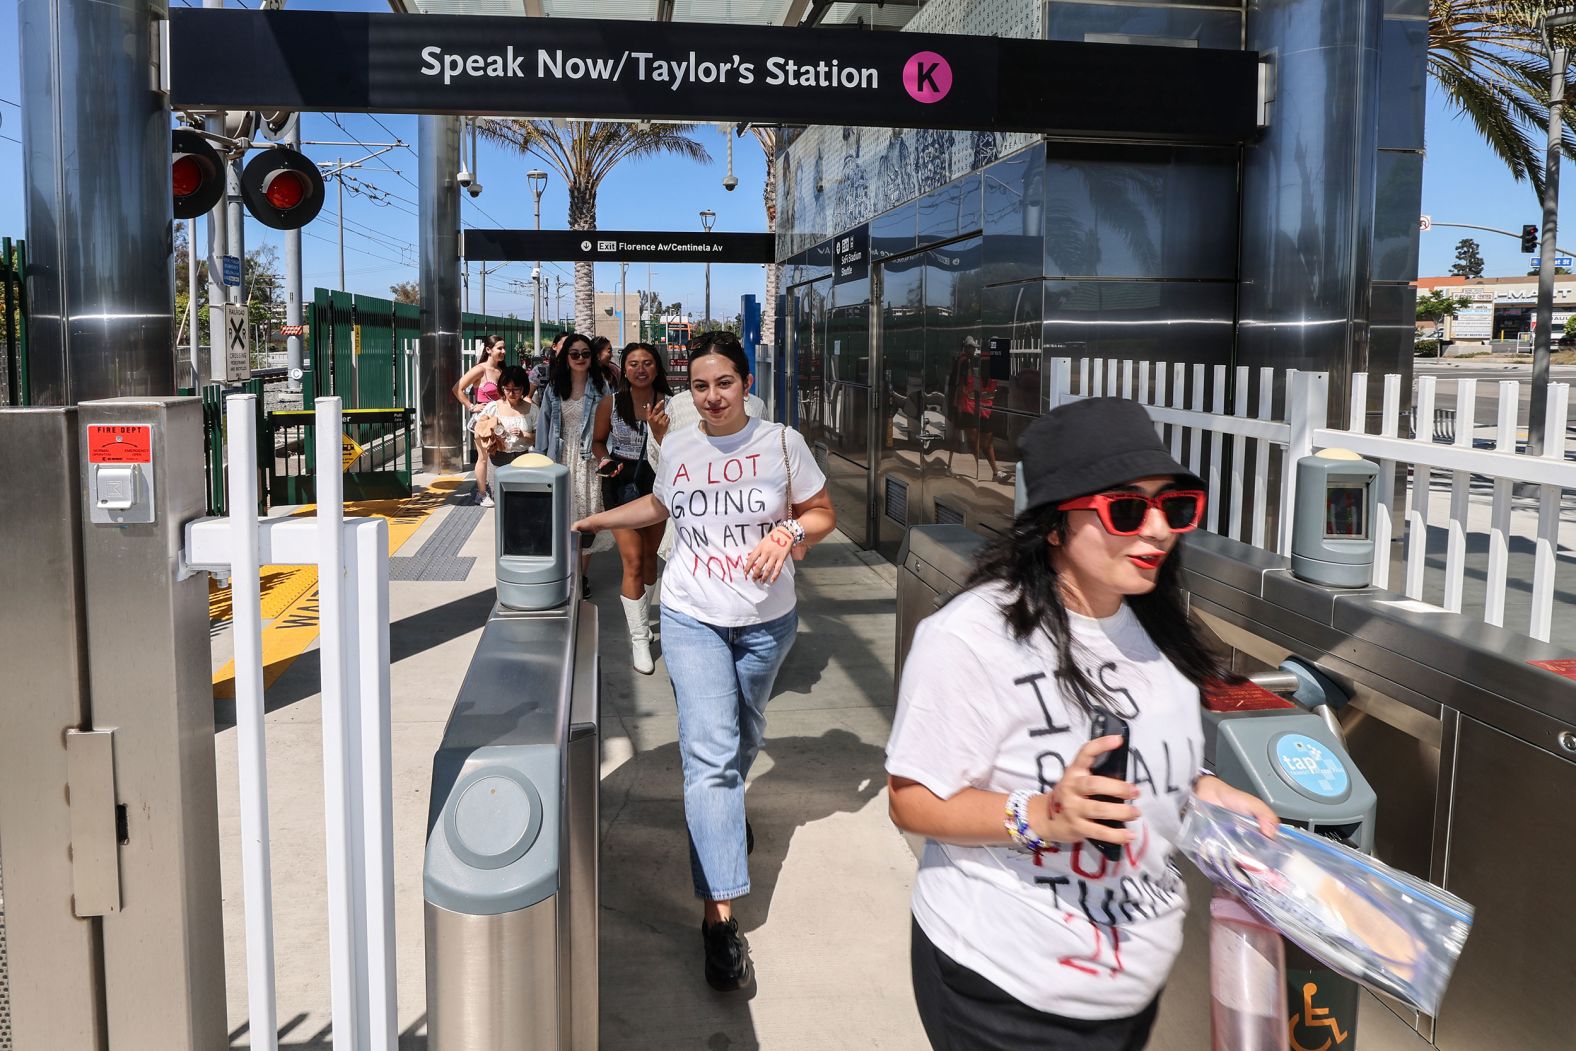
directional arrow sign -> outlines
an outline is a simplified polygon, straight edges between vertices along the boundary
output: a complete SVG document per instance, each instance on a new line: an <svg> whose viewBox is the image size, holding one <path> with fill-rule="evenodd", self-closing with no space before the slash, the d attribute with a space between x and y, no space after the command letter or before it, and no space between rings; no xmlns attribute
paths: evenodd
<svg viewBox="0 0 1576 1051"><path fill-rule="evenodd" d="M342 434L342 473L348 472L352 464L363 455L365 450L362 446L347 434Z"/></svg>

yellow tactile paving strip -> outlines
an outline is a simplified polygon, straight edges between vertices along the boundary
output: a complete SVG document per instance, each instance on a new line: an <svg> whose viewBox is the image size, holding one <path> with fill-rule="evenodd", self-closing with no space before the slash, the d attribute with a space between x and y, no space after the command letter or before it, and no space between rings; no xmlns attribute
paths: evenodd
<svg viewBox="0 0 1576 1051"><path fill-rule="evenodd" d="M318 636L317 567L270 565L261 568L262 647L265 688L273 683ZM460 477L443 477L406 499L346 502L346 517L382 517L388 519L389 551L391 556L416 532L435 509L446 502L463 481ZM210 624L228 622L232 617L230 589L213 587L210 594ZM215 699L234 699L234 661L229 661L213 675ZM308 505L295 513L300 516L314 515L316 506Z"/></svg>

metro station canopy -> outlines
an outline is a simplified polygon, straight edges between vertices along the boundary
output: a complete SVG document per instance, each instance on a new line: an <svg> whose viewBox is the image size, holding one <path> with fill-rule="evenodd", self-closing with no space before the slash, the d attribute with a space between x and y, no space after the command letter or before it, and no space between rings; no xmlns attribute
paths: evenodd
<svg viewBox="0 0 1576 1051"><path fill-rule="evenodd" d="M388 0L393 11L404 13L615 19L783 26L831 26L862 23L867 27L896 30L905 26L928 0L886 0L883 4L851 2L847 0Z"/></svg>

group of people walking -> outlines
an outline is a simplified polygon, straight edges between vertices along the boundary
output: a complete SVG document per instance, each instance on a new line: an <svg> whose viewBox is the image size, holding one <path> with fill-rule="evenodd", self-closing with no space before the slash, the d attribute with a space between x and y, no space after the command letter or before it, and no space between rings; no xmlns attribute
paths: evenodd
<svg viewBox="0 0 1576 1051"><path fill-rule="evenodd" d="M1029 426L1018 444L1028 504L981 555L966 589L920 625L903 672L886 765L891 820L927 840L912 895L911 972L920 1018L932 1046L949 1051L1022 1047L1136 1051L1148 1042L1162 989L1180 952L1187 897L1174 858L1183 810L1196 797L1249 816L1270 836L1277 822L1267 805L1204 770L1200 687L1233 676L1188 617L1180 580L1180 535L1197 527L1205 508L1205 485L1170 456L1141 405L1118 398L1091 398L1057 408ZM732 906L751 889L745 783L765 736L765 707L796 634L795 565L837 526L824 475L798 432L750 414L750 363L735 336L713 331L693 341L685 391L670 391L659 352L641 343L627 348L616 385L602 372L590 339L569 335L540 383L534 447L571 468L576 522L584 550L611 532L624 562L621 589L636 670L653 671L649 614L665 528L673 531L660 586L660 634L676 703L692 881L701 909L703 976L724 992L749 984L753 967ZM513 405L518 377L503 369L498 390Z"/></svg>

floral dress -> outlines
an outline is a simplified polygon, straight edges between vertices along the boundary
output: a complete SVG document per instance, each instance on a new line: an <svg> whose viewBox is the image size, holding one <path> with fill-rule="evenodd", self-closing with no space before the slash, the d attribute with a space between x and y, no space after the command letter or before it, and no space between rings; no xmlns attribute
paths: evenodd
<svg viewBox="0 0 1576 1051"><path fill-rule="evenodd" d="M601 480L596 473L596 459L579 456L580 442L574 437L582 433L584 413L594 410L594 404L583 395L578 398L561 400L563 441L561 445L564 465L568 468L572 506L572 518L578 520L603 511ZM610 530L598 531L590 550L594 552L611 549L615 542Z"/></svg>

